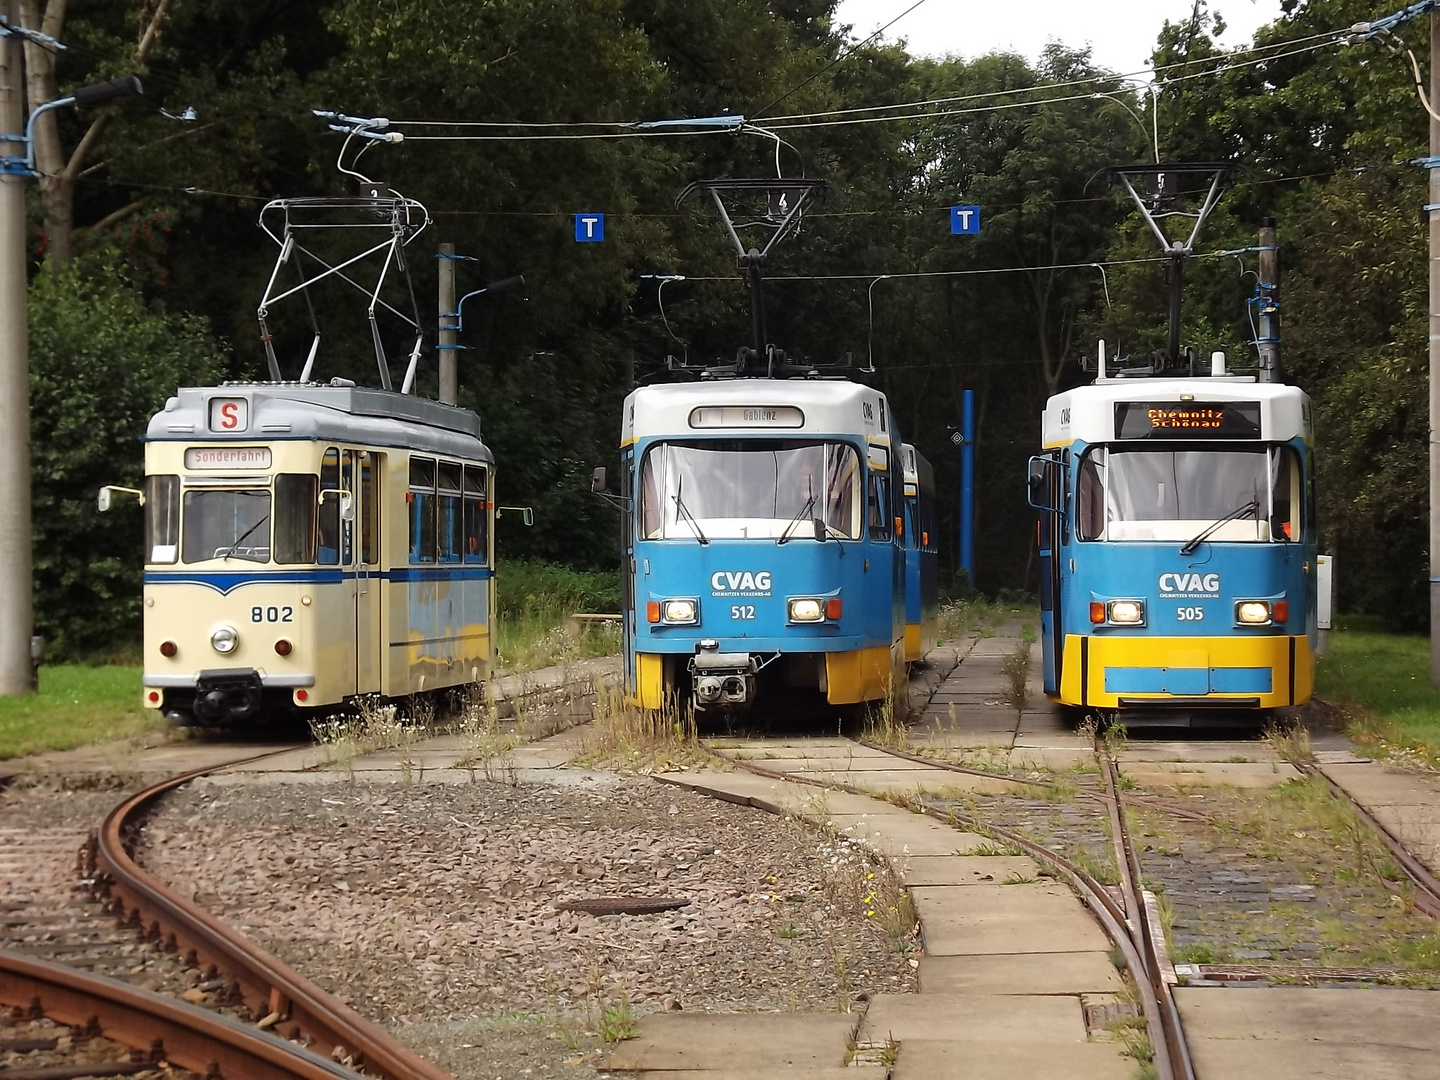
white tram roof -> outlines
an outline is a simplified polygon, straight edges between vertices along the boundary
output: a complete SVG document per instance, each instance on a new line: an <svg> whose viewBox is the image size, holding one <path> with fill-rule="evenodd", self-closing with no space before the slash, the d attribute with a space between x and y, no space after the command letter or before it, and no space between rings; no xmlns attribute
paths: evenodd
<svg viewBox="0 0 1440 1080"><path fill-rule="evenodd" d="M885 396L878 390L842 379L793 379L739 378L637 388L626 398L622 426L622 446L652 436L706 437L728 435L794 437L846 434L861 436L872 442L890 443L893 433L893 421Z"/></svg>
<svg viewBox="0 0 1440 1080"><path fill-rule="evenodd" d="M149 422L146 441L212 442L216 441L267 442L282 440L328 441L405 449L493 462L493 456L480 439L480 418L473 411L406 394L357 386L296 383L228 383L213 387L181 388Z"/></svg>
<svg viewBox="0 0 1440 1080"><path fill-rule="evenodd" d="M1310 397L1297 387L1274 383L1259 383L1249 376L1214 376L1189 378L1108 378L1055 395L1048 400L1042 419L1043 446L1047 449L1069 445L1075 442L1102 443L1143 436L1117 434L1117 406L1126 403L1153 407L1179 418L1166 436L1180 439L1187 424L1200 427L1184 414L1193 409L1215 418L1216 406L1228 403L1250 414L1258 413L1260 433L1247 436L1206 431L1195 433L1197 438L1222 440L1248 438L1274 442L1303 437L1307 442L1313 439Z"/></svg>

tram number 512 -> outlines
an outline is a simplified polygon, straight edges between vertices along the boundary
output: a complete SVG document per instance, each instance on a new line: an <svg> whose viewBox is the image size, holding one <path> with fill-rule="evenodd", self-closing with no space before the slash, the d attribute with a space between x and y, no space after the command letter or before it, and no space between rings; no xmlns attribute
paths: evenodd
<svg viewBox="0 0 1440 1080"><path fill-rule="evenodd" d="M1203 607L1197 606L1182 606L1177 609L1177 619L1181 622L1199 622L1204 620L1204 611Z"/></svg>
<svg viewBox="0 0 1440 1080"><path fill-rule="evenodd" d="M755 605L732 605L731 610L731 616L732 620L754 620L756 616L756 609Z"/></svg>

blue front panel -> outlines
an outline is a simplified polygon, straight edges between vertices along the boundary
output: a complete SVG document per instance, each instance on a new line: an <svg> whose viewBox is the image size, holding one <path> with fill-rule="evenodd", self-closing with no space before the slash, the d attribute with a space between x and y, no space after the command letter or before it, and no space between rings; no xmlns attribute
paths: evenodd
<svg viewBox="0 0 1440 1080"><path fill-rule="evenodd" d="M891 645L896 640L893 576L900 556L888 542L794 539L782 546L771 540L714 540L706 546L687 540L641 541L635 544L637 629L632 650L644 653L694 653L697 639L717 639L721 652L836 652ZM796 597L838 598L843 602L841 620L808 625L787 624L786 600ZM698 599L699 625L671 626L647 623L644 615L647 602L679 598Z"/></svg>

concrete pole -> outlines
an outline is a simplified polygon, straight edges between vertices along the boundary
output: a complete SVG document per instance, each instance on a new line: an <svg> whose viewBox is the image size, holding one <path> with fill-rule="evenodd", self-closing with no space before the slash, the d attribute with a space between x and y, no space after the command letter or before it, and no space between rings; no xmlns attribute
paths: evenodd
<svg viewBox="0 0 1440 1080"><path fill-rule="evenodd" d="M458 314L456 310L455 247L449 243L442 243L439 248L438 336L439 402L454 405L458 402L458 376L457 335Z"/></svg>
<svg viewBox="0 0 1440 1080"><path fill-rule="evenodd" d="M1437 440L1437 426L1440 422L1440 209L1433 209L1428 213L1429 233L1429 462L1429 587L1431 654L1430 675L1432 687L1440 688L1440 444ZM1430 99L1433 107L1440 104L1440 12L1431 11L1431 50ZM1440 122L1431 115L1429 129L1430 154L1433 159L1440 154ZM1440 169L1428 168L1430 205L1440 204Z"/></svg>
<svg viewBox="0 0 1440 1080"><path fill-rule="evenodd" d="M24 176L0 173L0 696L20 696L33 690L30 645L33 622L32 550L31 546L26 247ZM0 132L22 136L25 127L21 38L13 34L0 37ZM10 25L19 25L19 0L0 0ZM23 156L23 143L0 140L0 155Z"/></svg>
<svg viewBox="0 0 1440 1080"><path fill-rule="evenodd" d="M1280 358L1280 323L1278 303L1279 265L1275 220L1267 217L1262 219L1259 234L1259 294L1260 302L1258 334L1260 381L1269 383L1282 382Z"/></svg>

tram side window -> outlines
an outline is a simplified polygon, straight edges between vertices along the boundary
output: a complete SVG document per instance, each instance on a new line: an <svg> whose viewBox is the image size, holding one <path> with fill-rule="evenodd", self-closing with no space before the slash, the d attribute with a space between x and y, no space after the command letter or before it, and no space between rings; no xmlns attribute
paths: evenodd
<svg viewBox="0 0 1440 1080"><path fill-rule="evenodd" d="M467 563L484 564L488 559L487 470L482 467L466 466L464 470L464 538L463 561Z"/></svg>
<svg viewBox="0 0 1440 1080"><path fill-rule="evenodd" d="M301 564L315 562L317 503L317 477L313 474L278 474L275 479L275 493L274 562L281 564Z"/></svg>
<svg viewBox="0 0 1440 1080"><path fill-rule="evenodd" d="M872 468L869 474L868 491L868 511L869 537L874 540L889 540L891 531L889 488L889 479L887 475Z"/></svg>
<svg viewBox="0 0 1440 1080"><path fill-rule="evenodd" d="M145 513L145 548L147 561L151 563L175 563L179 555L179 478L174 475L153 475L146 478Z"/></svg>
<svg viewBox="0 0 1440 1080"><path fill-rule="evenodd" d="M363 562L368 565L378 564L379 517L380 513L378 484L379 457L368 450L360 454L361 488L361 541Z"/></svg>
<svg viewBox="0 0 1440 1080"><path fill-rule="evenodd" d="M1102 539L1105 527L1105 499L1104 482L1101 470L1105 467L1101 456L1104 450L1098 450L1085 457L1080 466L1077 486L1078 492L1078 518L1077 527L1078 539L1086 541Z"/></svg>
<svg viewBox="0 0 1440 1080"><path fill-rule="evenodd" d="M439 562L453 563L461 561L464 548L463 534L462 467L459 463L440 462L438 470L438 517L436 557Z"/></svg>
<svg viewBox="0 0 1440 1080"><path fill-rule="evenodd" d="M1303 534L1303 516L1300 511L1299 497L1302 489L1299 473L1299 458L1292 449L1277 446L1273 451L1271 466L1272 486L1272 509L1270 527L1270 539L1278 541L1295 541L1301 539Z"/></svg>
<svg viewBox="0 0 1440 1080"><path fill-rule="evenodd" d="M335 565L339 563L341 498L335 493L340 487L339 449L329 447L323 456L319 484L323 499L318 506L318 548L316 561L323 565ZM324 495L325 491L333 494Z"/></svg>
<svg viewBox="0 0 1440 1080"><path fill-rule="evenodd" d="M434 459L412 457L410 461L409 491L406 496L409 507L409 547L410 561L420 563L435 562L435 545L436 463Z"/></svg>

